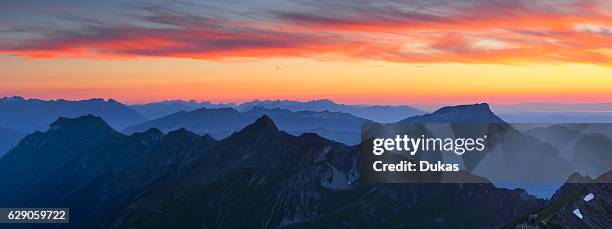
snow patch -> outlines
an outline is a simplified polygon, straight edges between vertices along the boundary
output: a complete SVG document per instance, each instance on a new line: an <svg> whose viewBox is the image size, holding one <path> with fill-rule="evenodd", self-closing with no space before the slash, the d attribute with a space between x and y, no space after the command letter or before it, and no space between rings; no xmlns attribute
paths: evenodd
<svg viewBox="0 0 612 229"><path fill-rule="evenodd" d="M579 219L583 219L583 215L581 213L579 209L575 209L573 212L573 214L577 216Z"/></svg>
<svg viewBox="0 0 612 229"><path fill-rule="evenodd" d="M589 201L594 199L594 194L592 193L587 194L584 198L584 201L588 202Z"/></svg>

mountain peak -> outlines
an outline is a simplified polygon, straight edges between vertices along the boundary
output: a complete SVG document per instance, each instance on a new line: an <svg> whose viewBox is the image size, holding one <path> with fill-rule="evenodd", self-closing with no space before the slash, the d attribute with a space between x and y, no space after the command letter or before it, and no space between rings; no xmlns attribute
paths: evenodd
<svg viewBox="0 0 612 229"><path fill-rule="evenodd" d="M163 141L164 141L170 144L179 144L194 143L198 143L201 137L201 136L198 135L184 128L179 128L181 129L174 130L167 133L163 139Z"/></svg>
<svg viewBox="0 0 612 229"><path fill-rule="evenodd" d="M315 103L325 104L332 105L338 105L335 102L329 99L319 99L315 100L312 100L308 102Z"/></svg>
<svg viewBox="0 0 612 229"><path fill-rule="evenodd" d="M138 132L134 133L131 135L132 137L141 138L161 138L165 136L165 134L160 130L156 128L151 128L146 131L142 132Z"/></svg>
<svg viewBox="0 0 612 229"><path fill-rule="evenodd" d="M267 133L275 133L279 132L279 130L273 120L266 115L262 115L261 117L257 119L254 123L250 124L240 131L242 133L249 133L254 132L258 133L262 132Z"/></svg>
<svg viewBox="0 0 612 229"><path fill-rule="evenodd" d="M18 102L25 101L25 99L23 97L19 96L13 96L11 97L4 97L0 98L0 102Z"/></svg>
<svg viewBox="0 0 612 229"><path fill-rule="evenodd" d="M120 102L114 99L110 98L105 102L113 104L122 104Z"/></svg>
<svg viewBox="0 0 612 229"><path fill-rule="evenodd" d="M486 103L477 103L479 104L474 104L442 107L432 113L418 116L414 116L403 120L400 122L409 123L436 123L434 122L443 123L506 123L491 111L489 105Z"/></svg>
<svg viewBox="0 0 612 229"><path fill-rule="evenodd" d="M137 140L146 145L149 145L154 144L158 142L165 137L164 133L158 129L156 128L152 128L144 132L138 132L131 135L130 138L136 139Z"/></svg>
<svg viewBox="0 0 612 229"><path fill-rule="evenodd" d="M76 118L72 118L60 117L55 121L49 125L49 130L70 130L89 129L93 129L101 131L111 132L115 131L100 117L89 114L90 115L81 116Z"/></svg>
<svg viewBox="0 0 612 229"><path fill-rule="evenodd" d="M577 172L574 172L567 178L566 183L589 183L593 182L593 180L592 178L588 176L584 176L581 174Z"/></svg>
<svg viewBox="0 0 612 229"><path fill-rule="evenodd" d="M213 143L217 141L217 140L213 138L210 134L204 134L202 137L203 142L208 143Z"/></svg>
<svg viewBox="0 0 612 229"><path fill-rule="evenodd" d="M453 106L449 106L443 107L435 111L434 113L439 112L460 111L469 111L488 112L492 112L488 103L478 103L476 104L469 104Z"/></svg>
<svg viewBox="0 0 612 229"><path fill-rule="evenodd" d="M81 117L72 118L60 117L55 121L49 125L49 129L45 132L43 134L47 136L55 136L64 139L84 139L93 142L103 139L113 134L119 134L100 117L92 115L79 116ZM28 136L34 136L34 134Z"/></svg>

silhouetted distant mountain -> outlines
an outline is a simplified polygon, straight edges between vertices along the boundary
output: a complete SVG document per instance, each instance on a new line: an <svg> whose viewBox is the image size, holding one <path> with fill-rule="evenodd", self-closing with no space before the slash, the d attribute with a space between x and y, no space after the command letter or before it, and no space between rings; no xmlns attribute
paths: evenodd
<svg viewBox="0 0 612 229"><path fill-rule="evenodd" d="M203 134L208 133L218 138L222 138L247 125L249 122L246 117L236 110L232 108L225 108L215 109L201 108L193 111L180 111L164 117L149 121L126 128L123 132L130 133L147 130L151 128L157 128L165 132L175 130L180 128L184 128ZM251 121L255 119L250 119Z"/></svg>
<svg viewBox="0 0 612 229"><path fill-rule="evenodd" d="M150 128L157 128L165 132L181 128L185 128L199 134L203 134L207 133L218 139L226 137L242 128L255 120L262 115L266 115L277 121L281 129L294 134L300 134L310 132L317 133L325 137L348 144L357 144L360 140L359 132L362 124L370 122L369 120L355 117L349 114L336 112L324 111L319 112L309 111L304 111L294 112L283 109L269 109L257 107L247 111L240 112L232 108L224 108L214 109L202 108L189 112L182 111L161 118L126 128L124 132L131 133L146 130Z"/></svg>
<svg viewBox="0 0 612 229"><path fill-rule="evenodd" d="M194 110L194 108L178 103L149 103L147 104L130 105L129 107L145 117L151 120L158 118L180 111L189 111Z"/></svg>
<svg viewBox="0 0 612 229"><path fill-rule="evenodd" d="M408 106L354 105L337 104L330 100L316 100L304 102L285 100L256 100L238 105L231 103L222 103L216 104L208 102L197 102L193 100L188 101L180 100L173 100L154 103L129 105L130 107L149 119L155 119L180 111L190 111L201 108L235 108L242 112L251 110L256 107L272 109L278 108L296 112L299 111L327 111L347 113L363 118L380 122L393 122L408 117L424 113L424 112L412 107Z"/></svg>
<svg viewBox="0 0 612 229"><path fill-rule="evenodd" d="M23 138L26 134L21 132L2 127L0 127L0 157L6 152L17 144L21 138Z"/></svg>
<svg viewBox="0 0 612 229"><path fill-rule="evenodd" d="M28 133L37 130L44 130L48 125L59 117L76 117L91 114L100 116L109 122L109 124L115 128L124 128L127 126L146 121L147 119L128 107L112 99L107 100L99 99L82 100L78 101L58 100L25 99L21 97L5 97L0 100L0 126L19 131Z"/></svg>
<svg viewBox="0 0 612 229"><path fill-rule="evenodd" d="M529 195L523 190L499 189L490 184L389 184L373 185L360 182L358 149L324 139L315 134L290 135L280 130L269 117L263 116L241 130L222 140L216 141L207 136L200 136L183 129L170 132L166 135L155 129L127 136L114 131L100 118L87 116L74 119L59 119L51 125L48 131L31 134L0 160L0 202L3 207L68 207L71 211L70 224L61 226L72 228L247 228L255 226L263 228L365 228L398 227L423 228L441 227L495 228L510 222L514 218L539 209L545 202Z"/></svg>
<svg viewBox="0 0 612 229"><path fill-rule="evenodd" d="M201 108L221 108L236 107L236 105L232 103L226 103L215 104L205 101L201 102L197 102L194 100L185 101L183 100L167 100L169 101L155 102L156 103L138 104L128 106L141 114L145 117L149 119L156 119L180 111L190 111Z"/></svg>
<svg viewBox="0 0 612 229"><path fill-rule="evenodd" d="M195 109L202 108L225 108L236 107L238 106L234 103L212 103L208 101L204 101L198 102L194 100L164 100L166 101L158 102L158 104L181 104Z"/></svg>
<svg viewBox="0 0 612 229"><path fill-rule="evenodd" d="M506 123L490 110L489 105L485 103L480 104L466 105L443 107L437 110L432 113L410 117L402 120L398 123Z"/></svg>
<svg viewBox="0 0 612 229"><path fill-rule="evenodd" d="M255 107L272 108L277 108L286 109L292 111L327 111L348 113L353 115L359 117L379 122L395 122L408 117L424 113L424 112L413 107L405 106L357 105L352 105L338 104L330 100L324 99L304 102L285 100L256 100L238 105L238 110L245 111L250 110Z"/></svg>

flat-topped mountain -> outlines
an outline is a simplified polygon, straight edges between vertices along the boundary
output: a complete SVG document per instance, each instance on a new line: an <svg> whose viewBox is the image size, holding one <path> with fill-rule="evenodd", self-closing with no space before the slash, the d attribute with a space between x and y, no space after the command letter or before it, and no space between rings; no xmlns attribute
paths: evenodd
<svg viewBox="0 0 612 229"><path fill-rule="evenodd" d="M506 123L491 111L489 105L485 103L479 103L481 104L463 105L443 107L431 113L409 117L398 122L402 123Z"/></svg>

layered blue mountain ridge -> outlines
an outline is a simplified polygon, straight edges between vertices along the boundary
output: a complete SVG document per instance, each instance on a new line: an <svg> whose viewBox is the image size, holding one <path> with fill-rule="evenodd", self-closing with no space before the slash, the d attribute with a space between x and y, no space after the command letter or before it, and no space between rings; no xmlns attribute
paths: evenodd
<svg viewBox="0 0 612 229"><path fill-rule="evenodd" d="M0 98L0 126L21 132L30 133L34 131L47 129L48 125L59 117L77 117L90 114L102 117L114 128L121 129L134 124L141 123L147 120L147 119L127 106L115 100L111 99L106 100L97 98L93 99L76 101L64 100L53 100L25 99L22 97L15 96Z"/></svg>
<svg viewBox="0 0 612 229"><path fill-rule="evenodd" d="M224 138L219 140L181 128L166 132L153 128L127 135L116 131L100 117L91 115L74 118L60 118L51 124L47 131L30 134L0 160L0 195L1 203L7 207L42 206L65 206L71 208L71 228L124 227L145 228L189 227L205 225L210 228L242 228L263 222L263 228L294 227L385 227L401 225L412 227L449 227L453 225L464 225L471 228L501 227L524 215L537 211L550 202L532 196L523 190L498 188L491 184L387 184L373 185L360 183L358 169L358 146L349 146L308 133L293 136L277 126L273 118L265 114ZM457 112L457 122L470 122L470 112L482 119L499 120L484 104L444 108L430 114L411 119L431 122L454 121L448 118ZM242 115L236 110L208 109L228 115ZM349 117L345 114L330 114L313 112L305 116L327 115ZM267 112L269 109L254 109L253 112Z"/></svg>
<svg viewBox="0 0 612 229"><path fill-rule="evenodd" d="M233 108L220 108L214 109L202 108L188 112L182 111L157 119L129 127L124 130L125 133L131 133L146 130L152 128L157 128L165 132L181 128L185 128L198 134L209 134L216 138L225 138L234 132L239 130L263 115L269 116L278 124L280 128L290 133L297 135L304 133L316 133L327 138L347 144L352 145L358 144L360 140L360 129L363 124L372 122L372 121L344 113L325 111L304 111L294 112L287 110L278 108L272 109L256 107L247 111L241 112Z"/></svg>
<svg viewBox="0 0 612 229"><path fill-rule="evenodd" d="M255 107L250 110L241 112L232 108L223 108L211 109L203 108L188 112L182 111L154 120L129 127L123 131L129 133L146 131L151 128L155 128L165 133L182 128L192 131L200 135L208 134L210 138L222 139L239 130L263 115L271 117L279 126L283 130L294 135L299 135L305 133L316 133L320 136L349 145L357 145L360 140L359 131L362 124L372 122L369 120L356 117L346 113L323 111L319 112L309 111L294 112L283 109L270 109L259 107ZM415 116L403 119L399 123L438 123L442 122L453 123L506 123L490 110L489 105L484 104L464 105L441 108L429 114ZM516 186L511 185L507 187L523 187L540 197L549 197L560 184L555 184L551 186L538 186L532 187L520 184ZM24 134L11 138L7 137L6 150L15 145ZM25 101L22 97L5 98L3 102L10 103L17 103ZM105 100L94 100L87 101L100 104ZM556 157L555 152L552 148L550 154ZM112 99L107 103L118 103ZM584 168L588 168L588 165L580 165Z"/></svg>
<svg viewBox="0 0 612 229"><path fill-rule="evenodd" d="M543 207L546 202L529 195L523 190L500 189L490 184L369 185L359 181L357 148L328 140L310 132L295 137L279 129L271 118L265 115L226 138L217 140L182 129L171 131L165 134L156 129L126 135L114 130L99 117L89 115L77 118L61 118L51 124L47 131L30 134L0 160L0 187L0 201L4 207L31 206L62 206L71 208L71 228L165 228L172 227L189 228L204 225L209 228L243 228L263 222L263 228L294 227L386 227L394 225L411 225L415 227L431 227L437 225L466 225L473 228L499 227L522 215Z"/></svg>
<svg viewBox="0 0 612 229"><path fill-rule="evenodd" d="M393 106L389 105L353 105L339 104L327 99L322 99L318 100L314 100L304 102L288 100L256 100L240 104L237 109L241 111L247 111L257 107L272 109L277 108L284 109L296 112L299 111L327 111L347 113L359 117L371 120L373 121L386 123L398 121L406 117L423 114L425 112L414 107L402 105Z"/></svg>

